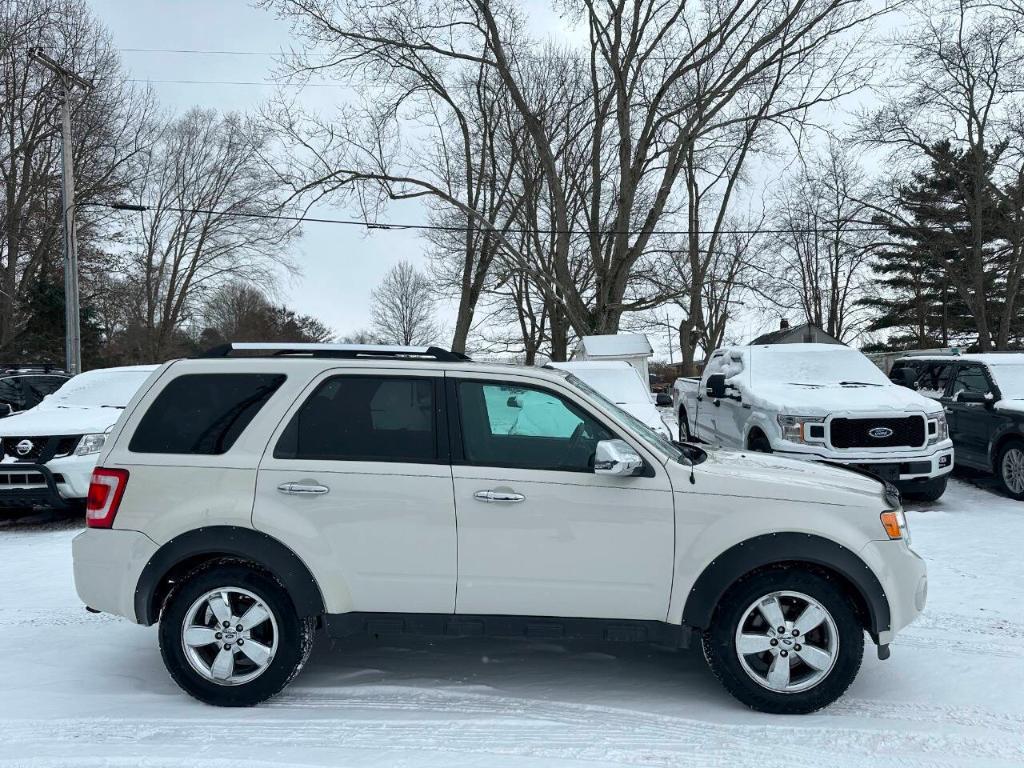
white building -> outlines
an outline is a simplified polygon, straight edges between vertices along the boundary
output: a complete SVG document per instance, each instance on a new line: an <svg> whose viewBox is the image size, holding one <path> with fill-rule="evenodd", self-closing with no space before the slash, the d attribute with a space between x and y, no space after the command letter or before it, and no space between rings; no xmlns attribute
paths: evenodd
<svg viewBox="0 0 1024 768"><path fill-rule="evenodd" d="M619 360L627 362L637 370L645 383L649 385L650 379L648 363L654 353L646 334L617 334L610 335L583 336L580 340L570 359L576 361L602 361Z"/></svg>

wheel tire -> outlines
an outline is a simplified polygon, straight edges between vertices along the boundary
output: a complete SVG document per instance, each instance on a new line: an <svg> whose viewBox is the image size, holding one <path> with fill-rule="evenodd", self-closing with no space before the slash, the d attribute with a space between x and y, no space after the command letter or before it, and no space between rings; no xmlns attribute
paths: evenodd
<svg viewBox="0 0 1024 768"><path fill-rule="evenodd" d="M170 593L164 604L159 623L159 641L162 658L170 675L183 690L198 700L217 706L251 706L276 695L298 674L312 650L315 622L314 618L300 618L283 586L270 575L244 564L224 563L202 568L192 573ZM256 598L271 616L254 630L261 633L259 640L263 642L269 630L276 639L276 649L266 667L251 680L231 683L218 683L200 673L191 661L184 638L186 621L200 632L208 630L188 618L193 607L214 590L241 590ZM231 671L251 665L258 669L260 665L251 663L239 647L233 649ZM192 649L201 664L200 654L210 657L220 654L220 641ZM234 604L241 607L248 596L232 593ZM219 622L213 622L212 630L220 630ZM207 607L206 616L212 616L212 609ZM240 607L237 614L241 617L245 611ZM253 641L250 637L250 649L254 648ZM234 607L231 622L235 621Z"/></svg>
<svg viewBox="0 0 1024 768"><path fill-rule="evenodd" d="M1024 488L1014 481L1011 467L1011 463L1018 464L1024 461L1024 441L1015 439L1007 442L1000 449L994 467L994 473L1005 493L1016 500L1024 500Z"/></svg>
<svg viewBox="0 0 1024 768"><path fill-rule="evenodd" d="M948 480L947 476L937 477L924 482L911 484L905 487L901 492L908 499L930 502L937 501L944 493L946 489Z"/></svg>
<svg viewBox="0 0 1024 768"><path fill-rule="evenodd" d="M749 449L756 452L769 453L773 453L772 448L768 438L761 433L758 433L749 440Z"/></svg>
<svg viewBox="0 0 1024 768"><path fill-rule="evenodd" d="M678 419L678 432L680 442L691 442L692 440L688 425L688 418L685 408L680 408Z"/></svg>
<svg viewBox="0 0 1024 768"><path fill-rule="evenodd" d="M728 590L719 604L710 629L703 634L703 651L710 668L730 694L752 709L772 714L803 714L813 712L834 702L845 692L857 674L863 657L864 631L849 599L832 580L808 571L789 568L761 572L743 579ZM748 672L740 660L736 638L741 622L749 617L755 603L777 592L798 593L816 600L829 614L838 644L831 665L822 678L805 689L789 692L772 690L754 679L754 672ZM801 673L809 684L814 680L814 669L806 664L790 645L790 669L795 671L794 685L799 685ZM765 658L777 659L777 650L769 648L761 657L745 656L754 663L767 665ZM783 596L782 601L790 611L799 610L800 600ZM813 632L832 633L823 621ZM789 623L796 615L785 614Z"/></svg>

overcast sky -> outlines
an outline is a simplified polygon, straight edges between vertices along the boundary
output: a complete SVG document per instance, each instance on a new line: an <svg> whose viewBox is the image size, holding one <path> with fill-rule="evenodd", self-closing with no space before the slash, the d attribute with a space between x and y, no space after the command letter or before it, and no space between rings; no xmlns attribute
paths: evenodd
<svg viewBox="0 0 1024 768"><path fill-rule="evenodd" d="M276 52L298 45L286 23L242 0L90 0L96 13L111 33L130 77L150 82L165 108L181 113L194 105L221 110L253 111L274 93L274 84L237 84L272 80ZM369 232L361 227L306 223L292 255L303 271L299 277L282 279L278 298L299 312L317 316L342 336L369 326L370 293L390 267L404 259L426 269L425 243L415 231L398 230ZM302 101L328 115L352 93L342 87L305 88ZM565 34L566 27L543 0L523 0L530 4L530 20L538 33ZM730 335L748 340L778 321L759 312L743 310L736 319ZM417 202L393 203L384 220L415 223L425 222L425 212ZM345 218L361 218L358 211L322 206L311 215ZM664 331L650 334L659 356L668 356L668 333ZM454 304L438 306L441 319L450 326L454 317ZM152 49L235 52L247 54L159 52ZM168 81L231 81L217 83L167 82ZM848 114L835 116L842 123Z"/></svg>

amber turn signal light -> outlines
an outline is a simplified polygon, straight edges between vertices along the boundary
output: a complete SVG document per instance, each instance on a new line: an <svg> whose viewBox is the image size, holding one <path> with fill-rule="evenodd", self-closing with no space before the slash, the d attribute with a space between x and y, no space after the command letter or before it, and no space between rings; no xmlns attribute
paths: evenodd
<svg viewBox="0 0 1024 768"><path fill-rule="evenodd" d="M882 512L880 517L883 527L890 539L899 539L903 536L898 515L893 511Z"/></svg>

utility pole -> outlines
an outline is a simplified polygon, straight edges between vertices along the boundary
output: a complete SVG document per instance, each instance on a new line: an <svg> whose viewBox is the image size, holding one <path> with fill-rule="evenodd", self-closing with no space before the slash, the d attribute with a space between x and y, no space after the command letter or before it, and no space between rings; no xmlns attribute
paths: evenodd
<svg viewBox="0 0 1024 768"><path fill-rule="evenodd" d="M71 90L76 86L87 92L93 89L93 84L62 66L45 54L40 47L29 48L29 58L56 74L63 88L62 119L62 197L64 240L65 333L66 371L73 376L81 372L81 351L79 295L76 230L75 225L75 202L70 103Z"/></svg>

